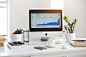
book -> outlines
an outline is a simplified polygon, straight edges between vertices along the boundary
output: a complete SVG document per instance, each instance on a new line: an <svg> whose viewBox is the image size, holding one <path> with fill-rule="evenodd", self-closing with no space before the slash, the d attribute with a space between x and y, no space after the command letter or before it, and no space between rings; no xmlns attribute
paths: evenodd
<svg viewBox="0 0 86 57"><path fill-rule="evenodd" d="M71 40L75 42L71 43L73 46L78 47L86 47L86 38L78 38Z"/></svg>
<svg viewBox="0 0 86 57"><path fill-rule="evenodd" d="M4 41L5 43L6 38L0 38L0 46L4 46Z"/></svg>
<svg viewBox="0 0 86 57"><path fill-rule="evenodd" d="M0 41L0 43L4 43L6 41Z"/></svg>
<svg viewBox="0 0 86 57"><path fill-rule="evenodd" d="M0 41L0 46L4 46L4 41Z"/></svg>
<svg viewBox="0 0 86 57"><path fill-rule="evenodd" d="M86 38L76 38L71 41L86 41Z"/></svg>
<svg viewBox="0 0 86 57"><path fill-rule="evenodd" d="M0 46L4 46L4 43L0 43Z"/></svg>
<svg viewBox="0 0 86 57"><path fill-rule="evenodd" d="M0 38L0 41L5 41L7 39L5 38Z"/></svg>

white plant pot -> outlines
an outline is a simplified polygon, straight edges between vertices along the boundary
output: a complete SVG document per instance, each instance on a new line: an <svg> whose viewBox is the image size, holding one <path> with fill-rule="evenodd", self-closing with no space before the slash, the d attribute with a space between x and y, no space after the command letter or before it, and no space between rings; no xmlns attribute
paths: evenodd
<svg viewBox="0 0 86 57"><path fill-rule="evenodd" d="M24 34L12 34L12 41L21 41L22 43L23 35Z"/></svg>
<svg viewBox="0 0 86 57"><path fill-rule="evenodd" d="M75 39L75 33L66 33L66 41L70 43L74 42L70 40Z"/></svg>

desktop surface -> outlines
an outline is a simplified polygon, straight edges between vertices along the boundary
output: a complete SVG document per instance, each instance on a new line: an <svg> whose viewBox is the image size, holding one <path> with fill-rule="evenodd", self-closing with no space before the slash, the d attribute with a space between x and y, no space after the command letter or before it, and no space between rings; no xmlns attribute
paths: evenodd
<svg viewBox="0 0 86 57"><path fill-rule="evenodd" d="M53 48L49 48L46 50L42 50L34 49L34 47L41 46L39 47L43 47L47 45L23 45L23 48L17 49L10 49L5 46L6 47L2 50L0 50L0 57L3 56L39 56L37 57L46 56L68 56L75 55L86 54L86 47L74 47L69 44L64 43L59 45L57 43L56 46ZM70 47L71 48L63 49L62 46L64 45L69 45Z"/></svg>

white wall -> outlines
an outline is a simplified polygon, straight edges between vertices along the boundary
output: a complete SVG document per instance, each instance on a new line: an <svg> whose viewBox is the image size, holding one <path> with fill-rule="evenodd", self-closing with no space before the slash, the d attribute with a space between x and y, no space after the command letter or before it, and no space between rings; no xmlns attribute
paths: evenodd
<svg viewBox="0 0 86 57"><path fill-rule="evenodd" d="M64 0L64 15L68 16L71 21L76 18L77 20L78 18L78 21L75 27L75 29L76 37L80 37L78 38L82 37L86 37L86 0Z"/></svg>
<svg viewBox="0 0 86 57"><path fill-rule="evenodd" d="M10 13L9 11L10 15L9 18L10 16L10 23L9 28L10 26L10 31L8 36L12 35L10 34L12 33L18 28L23 28L21 29L28 30L29 28L29 9L32 8L50 8L51 6L51 0L10 0L7 2L11 5L9 5L10 9L9 7ZM9 36L8 38L10 38ZM8 41L10 41L9 39Z"/></svg>
<svg viewBox="0 0 86 57"><path fill-rule="evenodd" d="M64 9L63 2L64 4L63 0L51 0L51 8L58 9L62 9L63 10Z"/></svg>
<svg viewBox="0 0 86 57"><path fill-rule="evenodd" d="M54 9L61 9L62 11L62 18L64 15L64 0L51 0L51 8ZM63 28L64 26L64 20L62 20L63 22ZM64 32L64 27L63 30Z"/></svg>
<svg viewBox="0 0 86 57"><path fill-rule="evenodd" d="M7 35L7 8L0 8L0 35ZM2 24L3 24L3 25L2 26Z"/></svg>
<svg viewBox="0 0 86 57"><path fill-rule="evenodd" d="M64 15L68 16L71 21L76 18L77 20L78 18L78 21L75 27L77 27L75 29L76 37L80 37L78 38L83 37L85 37L86 39L86 0L65 0L64 3ZM86 55L79 55L77 56L70 56L73 57L86 57Z"/></svg>

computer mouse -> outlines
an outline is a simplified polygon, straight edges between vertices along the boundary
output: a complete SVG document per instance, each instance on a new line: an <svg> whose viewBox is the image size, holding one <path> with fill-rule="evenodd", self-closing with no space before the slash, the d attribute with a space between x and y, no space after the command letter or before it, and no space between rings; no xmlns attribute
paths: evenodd
<svg viewBox="0 0 86 57"><path fill-rule="evenodd" d="M62 47L63 49L67 49L71 47L68 45L63 45Z"/></svg>

